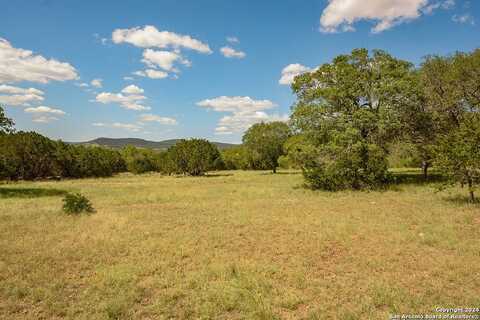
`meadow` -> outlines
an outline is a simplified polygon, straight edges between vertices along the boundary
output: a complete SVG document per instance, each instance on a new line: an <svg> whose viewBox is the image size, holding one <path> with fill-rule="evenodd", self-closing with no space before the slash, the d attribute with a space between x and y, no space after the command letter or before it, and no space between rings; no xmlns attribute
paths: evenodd
<svg viewBox="0 0 480 320"><path fill-rule="evenodd" d="M436 307L480 307L480 205L467 203L465 190L458 188L436 193L436 183L419 183L419 172L407 171L397 172L398 183L383 191L331 193L304 189L301 174L287 170L276 174L259 171L224 171L201 177L170 177L157 174L137 175L123 174L110 178L5 184L0 186L0 319L387 319L390 314L407 314L432 313ZM72 216L62 214L62 195L74 191L86 195L93 203L97 213Z"/></svg>

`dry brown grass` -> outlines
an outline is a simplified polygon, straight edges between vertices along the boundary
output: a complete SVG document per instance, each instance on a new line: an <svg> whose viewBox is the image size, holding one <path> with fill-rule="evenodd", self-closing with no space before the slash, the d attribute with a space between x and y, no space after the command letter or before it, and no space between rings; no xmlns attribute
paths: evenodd
<svg viewBox="0 0 480 320"><path fill-rule="evenodd" d="M126 175L113 178L55 182L19 183L15 188L34 188L42 192L4 192L0 202L0 319L340 319L385 319L392 313L430 313L436 307L480 306L480 206L449 200L462 191L435 193L432 185L400 185L392 191L325 193L301 189L302 177L294 174L271 175L264 172L234 172L207 178L179 178L156 175L136 176ZM98 213L92 215L68 216L61 213L61 190L82 192L91 200Z"/></svg>

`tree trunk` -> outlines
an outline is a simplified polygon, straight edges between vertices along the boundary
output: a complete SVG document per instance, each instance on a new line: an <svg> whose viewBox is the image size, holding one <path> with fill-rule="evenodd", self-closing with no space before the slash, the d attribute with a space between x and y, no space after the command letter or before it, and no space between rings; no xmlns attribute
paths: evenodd
<svg viewBox="0 0 480 320"><path fill-rule="evenodd" d="M426 161L422 161L422 165L423 179L426 180L428 179L428 171L430 164Z"/></svg>
<svg viewBox="0 0 480 320"><path fill-rule="evenodd" d="M468 180L469 191L470 197L471 202L475 202L475 197L473 187L473 179L469 177Z"/></svg>
<svg viewBox="0 0 480 320"><path fill-rule="evenodd" d="M274 174L276 174L276 167L275 165L272 169Z"/></svg>

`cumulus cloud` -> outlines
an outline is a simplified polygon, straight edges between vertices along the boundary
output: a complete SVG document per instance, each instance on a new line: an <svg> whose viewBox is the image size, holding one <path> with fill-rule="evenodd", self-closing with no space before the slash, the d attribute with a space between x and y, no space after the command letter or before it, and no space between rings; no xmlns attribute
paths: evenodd
<svg viewBox="0 0 480 320"><path fill-rule="evenodd" d="M173 72L178 72L178 69L174 67L174 63L178 62L179 63L186 66L191 66L191 62L188 60L183 58L179 53L166 51L159 51L148 49L143 52L143 57L142 62L151 68L156 68L158 67L166 71Z"/></svg>
<svg viewBox="0 0 480 320"><path fill-rule="evenodd" d="M207 99L197 103L198 106L218 112L225 112L232 113L221 118L215 130L216 134L220 134L224 135L242 132L246 130L252 125L259 122L282 121L286 121L289 117L286 115L270 115L265 112L265 110L275 108L277 105L269 100L255 100L249 97L242 97L238 96L234 97L221 96L213 99Z"/></svg>
<svg viewBox="0 0 480 320"><path fill-rule="evenodd" d="M354 23L361 20L372 20L377 22L372 31L374 33L379 33L406 21L417 19L424 13L430 13L439 8L448 9L455 5L454 0L442 0L431 2L428 0L371 0L367 1L361 0L329 0L328 6L324 10L320 19L321 31L327 33L332 33L342 31L354 31Z"/></svg>
<svg viewBox="0 0 480 320"><path fill-rule="evenodd" d="M115 122L111 123L97 122L92 124L93 126L98 127L112 128L125 130L133 132L137 132L141 131L145 129L145 122L154 122L159 123L163 125L176 125L177 121L173 118L163 117L151 114L142 114L139 118L140 121L133 123L125 123Z"/></svg>
<svg viewBox="0 0 480 320"><path fill-rule="evenodd" d="M76 69L68 63L59 61L52 59L47 59L39 55L34 55L32 51L15 48L6 40L0 37L0 83L11 83L25 81L43 83L47 83L51 81L63 81L75 79L78 77Z"/></svg>
<svg viewBox="0 0 480 320"><path fill-rule="evenodd" d="M205 108L220 112L252 112L269 109L276 107L277 105L269 100L255 100L247 96L244 97L238 96L231 97L225 96L215 98L211 99L206 99L197 103L197 105Z"/></svg>
<svg viewBox="0 0 480 320"><path fill-rule="evenodd" d="M295 64L290 64L283 69L281 73L281 77L279 81L279 84L284 85L291 85L293 82L295 77L304 73L313 71L312 70L312 69L297 63Z"/></svg>
<svg viewBox="0 0 480 320"><path fill-rule="evenodd" d="M144 90L135 85L130 85L126 87L120 91L125 94L143 94L144 92Z"/></svg>
<svg viewBox="0 0 480 320"><path fill-rule="evenodd" d="M214 132L219 135L229 135L235 133L245 132L248 128L254 124L262 122L282 121L286 122L289 118L288 115L277 115L279 114L270 115L262 111L258 111L254 112L244 112L234 113L231 115L222 117L219 122Z"/></svg>
<svg viewBox="0 0 480 320"><path fill-rule="evenodd" d="M31 107L27 108L24 110L26 113L43 114L48 114L65 115L66 113L62 110L45 106L39 106L37 107Z"/></svg>
<svg viewBox="0 0 480 320"><path fill-rule="evenodd" d="M176 125L177 123L176 119L167 117L157 116L159 115L147 114L142 114L139 118L140 121L143 122L156 122L165 125Z"/></svg>
<svg viewBox="0 0 480 320"><path fill-rule="evenodd" d="M27 89L13 86L5 85L0 85L0 93L13 94L29 94L40 95L44 95L44 92L40 90L33 88L29 88Z"/></svg>
<svg viewBox="0 0 480 320"><path fill-rule="evenodd" d="M135 46L143 48L168 48L181 49L181 48L193 50L201 53L208 54L213 53L208 45L208 44L202 42L187 35L180 35L173 32L165 31L159 31L156 27L147 25L143 28L139 27L127 29L116 29L112 34L112 41L116 44L125 43L129 43Z"/></svg>
<svg viewBox="0 0 480 320"><path fill-rule="evenodd" d="M475 20L471 14L467 13L465 14L459 15L455 15L452 17L452 21L457 22L455 23L466 24L475 25Z"/></svg>
<svg viewBox="0 0 480 320"><path fill-rule="evenodd" d="M153 79L163 79L167 77L168 77L168 73L163 71L151 69L147 69L143 71L137 71L132 74L143 77L147 77Z"/></svg>
<svg viewBox="0 0 480 320"><path fill-rule="evenodd" d="M103 92L96 96L96 101L103 104L116 103L122 107L126 109L134 110L138 111L145 110L149 110L151 109L143 104L143 103L147 98L141 94L144 90L134 85L131 85L124 88L121 93L117 93Z"/></svg>
<svg viewBox="0 0 480 320"><path fill-rule="evenodd" d="M28 89L13 86L5 85L0 85L0 104L12 106L27 106L31 103L43 101L44 99L44 92L40 90L33 88L26 88Z"/></svg>
<svg viewBox="0 0 480 320"><path fill-rule="evenodd" d="M49 123L53 121L58 121L59 119L59 118L51 116L40 116L33 119L32 120L33 122L40 123Z"/></svg>
<svg viewBox="0 0 480 320"><path fill-rule="evenodd" d="M220 48L220 51L225 57L230 58L236 58L241 59L246 57L246 56L245 52L239 51L227 46Z"/></svg>
<svg viewBox="0 0 480 320"><path fill-rule="evenodd" d="M102 88L103 84L102 85L103 80L101 79L93 79L90 83L93 87L100 88Z"/></svg>

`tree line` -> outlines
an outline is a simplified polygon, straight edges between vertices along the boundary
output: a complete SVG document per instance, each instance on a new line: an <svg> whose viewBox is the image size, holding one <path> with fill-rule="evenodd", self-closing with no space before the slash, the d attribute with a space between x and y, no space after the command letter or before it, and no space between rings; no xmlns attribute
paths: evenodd
<svg viewBox="0 0 480 320"><path fill-rule="evenodd" d="M227 167L236 169L271 168L274 172L277 165L296 167L302 170L307 185L312 188L334 191L346 189L368 189L381 187L393 181L389 170L392 151L404 150L404 158L410 157L410 162L422 167L424 178L428 178L428 170L433 166L453 184L458 183L468 188L471 200L475 198L475 191L480 181L480 48L468 54L460 52L450 56L426 56L419 67L379 50L355 49L349 54L337 56L332 62L321 65L314 71L297 76L292 85L293 93L297 96L288 125L279 123L253 125L243 136L243 146L225 151L224 161Z"/></svg>
<svg viewBox="0 0 480 320"><path fill-rule="evenodd" d="M101 177L109 177L117 173L128 172L139 174L150 172L159 172L165 174L183 174L195 176L203 175L205 172L224 168L220 153L216 146L206 140L198 139L180 140L177 144L162 152L128 146L120 150L116 150L98 146L90 146L67 144L61 141L54 141L35 132L15 132L13 121L5 116L3 109L0 106L0 180L26 180Z"/></svg>
<svg viewBox="0 0 480 320"><path fill-rule="evenodd" d="M214 144L202 139L183 140L164 152L127 147L119 151L104 148L70 145L53 141L36 133L13 132L13 122L6 117L0 107L0 178L17 179L33 179L54 176L79 178L84 177L107 176L124 171L139 173L154 171L170 174L202 175L209 170L268 169L275 173L278 166L299 168L302 172L306 183L310 188L334 191L348 189L368 189L382 187L392 181L390 158L400 150L421 167L426 179L431 166L444 175L451 184L457 183L467 187L473 201L480 178L480 49L467 53L458 53L448 56L426 56L419 66L397 58L381 50L356 49L295 78L292 89L297 98L292 108L292 114L288 123L276 122L255 124L245 132L241 145L220 152Z"/></svg>

